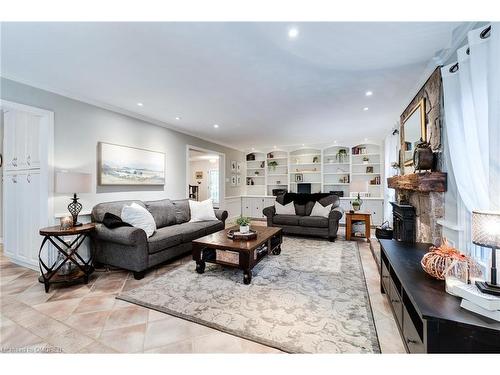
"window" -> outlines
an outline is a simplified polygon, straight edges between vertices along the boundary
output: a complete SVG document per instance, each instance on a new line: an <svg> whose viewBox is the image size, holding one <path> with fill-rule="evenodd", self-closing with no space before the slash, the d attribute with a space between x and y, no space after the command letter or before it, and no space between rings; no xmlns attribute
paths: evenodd
<svg viewBox="0 0 500 375"><path fill-rule="evenodd" d="M208 171L208 182L209 198L213 200L214 205L218 205L219 203L219 171L215 169Z"/></svg>

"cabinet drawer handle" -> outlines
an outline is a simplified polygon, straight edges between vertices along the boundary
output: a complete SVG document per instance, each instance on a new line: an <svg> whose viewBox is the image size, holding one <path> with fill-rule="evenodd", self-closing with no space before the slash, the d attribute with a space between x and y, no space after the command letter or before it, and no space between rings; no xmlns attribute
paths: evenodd
<svg viewBox="0 0 500 375"><path fill-rule="evenodd" d="M27 165L30 166L31 164L31 157L29 154L27 157Z"/></svg>
<svg viewBox="0 0 500 375"><path fill-rule="evenodd" d="M15 157L12 159L12 163L11 164L15 167L17 167L17 157Z"/></svg>
<svg viewBox="0 0 500 375"><path fill-rule="evenodd" d="M391 302L394 303L400 303L400 301L396 299L391 299Z"/></svg>
<svg viewBox="0 0 500 375"><path fill-rule="evenodd" d="M12 181L13 183L17 183L17 176L15 175L13 176L12 177Z"/></svg>
<svg viewBox="0 0 500 375"><path fill-rule="evenodd" d="M408 344L418 344L418 341L408 338L406 339L407 343Z"/></svg>
<svg viewBox="0 0 500 375"><path fill-rule="evenodd" d="M31 183L31 176L29 173L27 176L27 182L30 183Z"/></svg>

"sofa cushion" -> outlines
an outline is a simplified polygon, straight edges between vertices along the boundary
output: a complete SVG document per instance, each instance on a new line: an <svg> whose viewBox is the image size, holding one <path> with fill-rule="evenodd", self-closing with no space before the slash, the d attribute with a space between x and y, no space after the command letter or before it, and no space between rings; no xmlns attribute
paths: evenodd
<svg viewBox="0 0 500 375"><path fill-rule="evenodd" d="M133 200L128 200L126 201L120 201L108 202L100 203L93 207L91 215L93 222L101 223L103 221L105 213L108 212L117 216L121 216L122 208L126 205L131 205L133 202L144 207L145 207L143 201Z"/></svg>
<svg viewBox="0 0 500 375"><path fill-rule="evenodd" d="M177 245L181 244L182 240L182 230L176 225L168 226L158 229L153 236L148 239L149 253L152 254Z"/></svg>
<svg viewBox="0 0 500 375"><path fill-rule="evenodd" d="M307 227L324 228L328 228L328 219L324 217L318 216L304 216L299 218L299 225L302 226Z"/></svg>
<svg viewBox="0 0 500 375"><path fill-rule="evenodd" d="M121 217L123 221L128 223L137 228L143 229L146 233L147 237L151 237L157 229L156 224L153 217L149 211L142 205L138 205L137 203L132 203L130 206L126 205L122 208Z"/></svg>
<svg viewBox="0 0 500 375"><path fill-rule="evenodd" d="M295 208L293 201L286 205L282 205L278 202L275 202L275 209L276 215L296 215Z"/></svg>
<svg viewBox="0 0 500 375"><path fill-rule="evenodd" d="M313 208L316 202L314 201L310 201L306 203L305 208L305 216L310 216Z"/></svg>
<svg viewBox="0 0 500 375"><path fill-rule="evenodd" d="M188 199L183 199L181 200L173 200L172 202L175 208L175 210L176 224L180 224L184 223L189 222L190 218L190 212L189 203Z"/></svg>
<svg viewBox="0 0 500 375"><path fill-rule="evenodd" d="M333 205L334 204L330 204L326 206L323 206L320 202L316 202L310 215L311 217L316 216L325 217L323 218L328 218Z"/></svg>
<svg viewBox="0 0 500 375"><path fill-rule="evenodd" d="M304 204L298 204L294 203L295 209L295 211L296 215L303 216L307 215L306 214L306 205Z"/></svg>
<svg viewBox="0 0 500 375"><path fill-rule="evenodd" d="M152 201L148 201L144 202L145 206L151 213L156 223L157 228L161 228L172 225L176 224L175 207L170 199L164 199L162 200Z"/></svg>
<svg viewBox="0 0 500 375"><path fill-rule="evenodd" d="M221 224L223 226L222 222L216 221L189 222L181 224L175 226L180 228L179 229L182 236L182 242L188 242L197 239L206 235L222 229Z"/></svg>
<svg viewBox="0 0 500 375"><path fill-rule="evenodd" d="M299 220L300 216L294 215L277 215L273 217L273 222L274 224L285 225L290 225L294 226L299 225Z"/></svg>

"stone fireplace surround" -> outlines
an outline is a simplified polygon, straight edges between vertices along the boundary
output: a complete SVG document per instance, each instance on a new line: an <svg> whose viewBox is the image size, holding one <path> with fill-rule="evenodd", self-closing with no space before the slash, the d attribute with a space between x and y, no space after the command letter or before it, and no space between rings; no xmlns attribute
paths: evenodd
<svg viewBox="0 0 500 375"><path fill-rule="evenodd" d="M402 125L417 103L423 98L425 99L426 112L425 117L427 132L427 140L430 144L435 156L433 171L441 171L442 166L441 121L442 97L442 84L439 66L431 75L424 85L419 91L400 116L400 122ZM396 196L400 196L400 192L406 195L410 204L415 207L416 217L416 242L431 242L435 244L441 243L442 229L438 222L438 220L444 217L444 191L432 191L432 189L422 189L425 191L418 191L418 188L411 190L396 188ZM402 145L405 139L401 139Z"/></svg>

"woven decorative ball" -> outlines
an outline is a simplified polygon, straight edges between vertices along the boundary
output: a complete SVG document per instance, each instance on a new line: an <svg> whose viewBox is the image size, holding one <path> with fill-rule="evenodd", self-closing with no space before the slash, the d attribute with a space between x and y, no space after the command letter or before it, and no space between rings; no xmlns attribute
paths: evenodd
<svg viewBox="0 0 500 375"><path fill-rule="evenodd" d="M438 247L434 246L430 247L429 252L425 254L421 261L421 264L425 272L434 277L441 280L444 280L446 276L455 276L461 279L468 279L471 277L477 277L481 276L481 270L475 261L469 257L468 257L449 245L446 239L443 239L441 246Z"/></svg>

